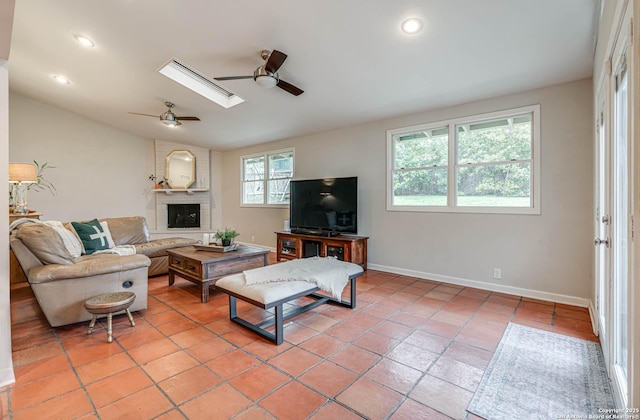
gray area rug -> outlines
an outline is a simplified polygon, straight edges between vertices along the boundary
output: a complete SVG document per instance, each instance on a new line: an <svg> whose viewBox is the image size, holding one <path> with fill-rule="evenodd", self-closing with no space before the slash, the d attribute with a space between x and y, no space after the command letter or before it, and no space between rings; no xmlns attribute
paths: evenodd
<svg viewBox="0 0 640 420"><path fill-rule="evenodd" d="M581 416L565 418L588 418L589 414L602 414L599 409L614 408L613 397L600 344L528 327L510 323L507 328L467 410L486 419L556 419L562 416Z"/></svg>

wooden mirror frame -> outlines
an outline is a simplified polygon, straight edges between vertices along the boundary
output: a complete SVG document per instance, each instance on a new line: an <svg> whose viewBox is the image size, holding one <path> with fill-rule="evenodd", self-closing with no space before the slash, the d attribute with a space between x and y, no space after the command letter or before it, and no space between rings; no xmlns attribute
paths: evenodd
<svg viewBox="0 0 640 420"><path fill-rule="evenodd" d="M195 181L195 157L189 150L175 150L166 155L165 168L165 179L170 189L188 189Z"/></svg>

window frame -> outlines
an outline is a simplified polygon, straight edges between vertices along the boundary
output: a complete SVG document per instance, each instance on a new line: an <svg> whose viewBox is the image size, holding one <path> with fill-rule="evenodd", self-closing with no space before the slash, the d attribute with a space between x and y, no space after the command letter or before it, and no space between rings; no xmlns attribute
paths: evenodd
<svg viewBox="0 0 640 420"><path fill-rule="evenodd" d="M540 104L539 104L474 115L403 127L387 130L387 164L386 207L387 211L414 212L474 213L489 214L513 214L536 215L541 214L541 195L540 180L541 156L540 133ZM458 164L458 142L456 130L457 126L481 123L486 121L517 116L528 113L532 114L531 190L531 205L527 207L460 206L457 203L458 190L457 179L458 168L463 166ZM447 189L447 205L421 206L408 206L393 204L393 188L395 156L394 141L395 136L421 131L431 130L448 126L448 140Z"/></svg>
<svg viewBox="0 0 640 420"><path fill-rule="evenodd" d="M280 203L276 204L272 204L268 203L268 187L269 181L279 179L289 179L289 181L294 180L295 170L295 148L292 147L240 156L240 207L265 208L289 208L289 203L284 204ZM244 200L245 168L245 160L262 157L264 160L264 171L265 173L262 180L262 187L264 192L263 201L262 203L245 203ZM291 153L292 165L291 176L287 178L269 178L269 174L270 170L269 165L270 156L277 155L284 153Z"/></svg>

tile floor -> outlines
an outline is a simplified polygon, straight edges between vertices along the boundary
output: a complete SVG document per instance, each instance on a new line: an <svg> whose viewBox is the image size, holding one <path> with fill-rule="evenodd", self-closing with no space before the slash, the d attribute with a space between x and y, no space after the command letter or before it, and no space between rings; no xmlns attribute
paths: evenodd
<svg viewBox="0 0 640 420"><path fill-rule="evenodd" d="M476 419L465 410L509 321L595 341L586 309L369 270L358 281L358 302L356 310L324 305L286 322L284 343L278 347L228 321L228 297L214 290L207 305L199 302L199 288L179 278L169 288L166 275L149 279L148 309L134 314L137 327L131 328L125 315L114 318L114 343L107 344L103 321L90 337L86 335L87 323L52 329L46 323L28 287L13 287L11 298L13 355L16 383L0 390L3 418L18 419L124 419L216 419L359 419ZM238 307L244 317L258 319L265 313L243 303Z"/></svg>

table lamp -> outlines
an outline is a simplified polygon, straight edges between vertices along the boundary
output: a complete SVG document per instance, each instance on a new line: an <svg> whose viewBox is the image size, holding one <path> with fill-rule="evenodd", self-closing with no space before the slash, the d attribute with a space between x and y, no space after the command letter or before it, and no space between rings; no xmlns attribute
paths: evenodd
<svg viewBox="0 0 640 420"><path fill-rule="evenodd" d="M13 214L28 214L27 193L27 184L37 182L37 174L35 166L29 163L9 163L9 183L14 184L12 191L14 202Z"/></svg>

